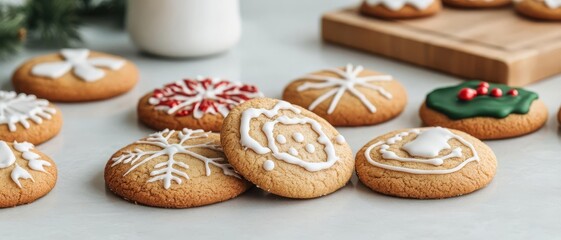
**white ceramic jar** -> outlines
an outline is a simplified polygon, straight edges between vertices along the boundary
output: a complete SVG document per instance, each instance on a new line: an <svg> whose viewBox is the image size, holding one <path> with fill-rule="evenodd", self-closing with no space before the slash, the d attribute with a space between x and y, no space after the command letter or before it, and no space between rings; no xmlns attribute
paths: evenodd
<svg viewBox="0 0 561 240"><path fill-rule="evenodd" d="M168 57L196 57L219 53L227 50L232 47L238 42L241 32L241 24L239 8L239 0L128 0L127 11L127 29L134 44L142 51L153 54Z"/></svg>

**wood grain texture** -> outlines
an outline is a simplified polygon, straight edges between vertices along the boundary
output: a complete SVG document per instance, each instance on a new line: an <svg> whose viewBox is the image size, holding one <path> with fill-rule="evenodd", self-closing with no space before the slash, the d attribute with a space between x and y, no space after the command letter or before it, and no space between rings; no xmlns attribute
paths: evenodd
<svg viewBox="0 0 561 240"><path fill-rule="evenodd" d="M447 73L468 79L477 79L517 86L521 86L561 73L561 23L535 21L519 16L510 8L472 11L446 8L436 16L423 19L394 21L382 20L360 15L356 9L346 9L324 14L322 18L322 36L325 41L342 45L400 60Z"/></svg>

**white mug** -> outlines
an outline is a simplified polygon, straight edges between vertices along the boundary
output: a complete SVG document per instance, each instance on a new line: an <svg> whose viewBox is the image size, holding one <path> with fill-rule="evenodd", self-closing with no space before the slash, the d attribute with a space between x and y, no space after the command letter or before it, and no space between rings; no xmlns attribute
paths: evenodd
<svg viewBox="0 0 561 240"><path fill-rule="evenodd" d="M214 54L228 50L238 42L241 34L241 23L239 7L239 0L128 0L126 21L129 34L134 44L141 50L148 53L168 57L196 57Z"/></svg>

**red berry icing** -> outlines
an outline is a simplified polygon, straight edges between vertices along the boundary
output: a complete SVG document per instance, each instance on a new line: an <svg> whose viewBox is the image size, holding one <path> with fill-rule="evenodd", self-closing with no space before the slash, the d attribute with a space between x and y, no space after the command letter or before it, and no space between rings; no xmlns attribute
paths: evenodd
<svg viewBox="0 0 561 240"><path fill-rule="evenodd" d="M464 88L462 89L461 89L458 95L458 98L463 101L469 101L473 99L477 96L477 91L473 89L469 88Z"/></svg>
<svg viewBox="0 0 561 240"><path fill-rule="evenodd" d="M477 89L477 94L480 95L487 95L489 92L488 88L483 86L479 86Z"/></svg>
<svg viewBox="0 0 561 240"><path fill-rule="evenodd" d="M518 96L518 94L519 94L517 89L510 89L507 93L508 95L513 96Z"/></svg>
<svg viewBox="0 0 561 240"><path fill-rule="evenodd" d="M489 88L489 83L487 82L480 82L478 86L481 87L485 88Z"/></svg>
<svg viewBox="0 0 561 240"><path fill-rule="evenodd" d="M197 119L201 118L205 114L215 114L219 113L225 117L233 107L253 98L261 97L262 95L255 86L219 79L213 79L207 78L194 80L188 79L165 85L164 88L154 90L152 95L149 100L150 104L155 105L156 109L164 111L171 115L182 116L192 115Z"/></svg>
<svg viewBox="0 0 561 240"><path fill-rule="evenodd" d="M493 97L501 97L503 94L502 90L499 88L494 88L493 90L492 88L490 95Z"/></svg>

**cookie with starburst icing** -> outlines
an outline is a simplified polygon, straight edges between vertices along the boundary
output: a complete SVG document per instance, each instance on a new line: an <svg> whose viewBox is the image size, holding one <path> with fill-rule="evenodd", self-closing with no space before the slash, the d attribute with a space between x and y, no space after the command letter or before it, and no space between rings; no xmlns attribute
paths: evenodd
<svg viewBox="0 0 561 240"><path fill-rule="evenodd" d="M387 19L408 19L432 16L440 11L442 7L441 0L364 0L360 8L360 12L365 15L370 16Z"/></svg>
<svg viewBox="0 0 561 240"><path fill-rule="evenodd" d="M532 18L544 20L561 21L561 0L520 0L516 2L515 8L519 13Z"/></svg>
<svg viewBox="0 0 561 240"><path fill-rule="evenodd" d="M251 99L262 97L263 95L256 87L252 85L220 78L212 78L198 77L194 79L185 79L170 83L147 94L138 101L138 115L141 122L150 127L157 130L170 129L174 129L179 130L184 128L201 129L208 131L219 132L222 126L223 119L227 116L231 109L242 103Z"/></svg>
<svg viewBox="0 0 561 240"><path fill-rule="evenodd" d="M12 77L12 82L16 91L35 95L38 97L58 102L78 102L102 100L120 95L125 93L132 89L136 84L139 77L139 73L135 65L124 58L105 53L98 52L87 49L62 49L58 53L35 57L22 64L14 73Z"/></svg>
<svg viewBox="0 0 561 240"><path fill-rule="evenodd" d="M145 205L168 208L184 208L200 206L221 202L233 198L246 191L251 185L236 173L226 158L220 143L219 134L185 128L181 130L165 130L154 133L121 149L110 158L105 169L105 181L107 186L111 191L129 201Z"/></svg>
<svg viewBox="0 0 561 240"><path fill-rule="evenodd" d="M304 107L322 117L334 126L355 126L372 125L384 122L394 118L402 112L407 102L407 94L403 86L395 79L389 75L365 69L361 66L348 65L344 67L329 69L312 73L302 77L290 83L285 89L283 95L283 100Z"/></svg>
<svg viewBox="0 0 561 240"><path fill-rule="evenodd" d="M58 108L47 100L43 99L39 99L35 96L22 93L19 94L12 91L0 91L0 139L6 141L26 141L35 144L40 144L54 137L59 133L62 126L62 113Z"/></svg>

